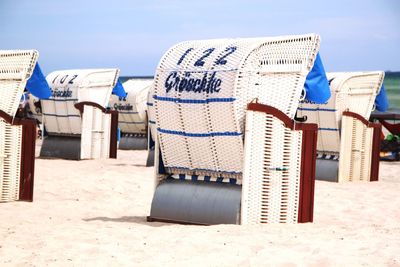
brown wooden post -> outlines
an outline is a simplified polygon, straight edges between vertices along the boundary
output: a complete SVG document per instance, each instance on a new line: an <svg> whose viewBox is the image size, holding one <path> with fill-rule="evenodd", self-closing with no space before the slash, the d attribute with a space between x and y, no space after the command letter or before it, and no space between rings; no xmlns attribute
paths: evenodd
<svg viewBox="0 0 400 267"><path fill-rule="evenodd" d="M19 199L26 201L33 201L34 179L35 156L36 130L36 123L34 120L24 119L21 120L22 130L22 138L21 155L20 186Z"/></svg>
<svg viewBox="0 0 400 267"><path fill-rule="evenodd" d="M36 121L32 119L28 119L14 118L6 113L0 109L0 117L4 119L8 123L11 125L18 126L20 125L22 128L21 152L20 167L20 185L19 200L29 201L33 201L34 177L35 148L36 138Z"/></svg>
<svg viewBox="0 0 400 267"><path fill-rule="evenodd" d="M371 123L371 125L374 129L373 134L373 138L371 158L371 166L370 181L378 181L379 177L380 156L381 139L381 135L382 125L379 123Z"/></svg>
<svg viewBox="0 0 400 267"><path fill-rule="evenodd" d="M302 130L302 149L300 177L299 203L298 220L299 223L313 222L314 199L315 181L316 158L317 140L318 132L318 128L317 124L305 123L298 123L295 128L298 130Z"/></svg>
<svg viewBox="0 0 400 267"><path fill-rule="evenodd" d="M118 126L118 111L112 110L110 110L107 112L111 114L111 118L110 141L110 150L109 152L110 158L117 158L117 154L118 138L117 134Z"/></svg>

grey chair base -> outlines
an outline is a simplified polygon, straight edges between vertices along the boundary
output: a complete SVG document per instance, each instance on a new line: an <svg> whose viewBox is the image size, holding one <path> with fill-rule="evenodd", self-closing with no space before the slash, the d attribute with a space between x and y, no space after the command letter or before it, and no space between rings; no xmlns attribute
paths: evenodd
<svg viewBox="0 0 400 267"><path fill-rule="evenodd" d="M148 145L148 142L146 137L138 136L124 136L122 137L121 137L118 148L122 150L146 150Z"/></svg>
<svg viewBox="0 0 400 267"><path fill-rule="evenodd" d="M40 153L40 157L47 158L59 158L73 160L81 160L81 136L54 136L48 135L50 136L45 137L43 141Z"/></svg>
<svg viewBox="0 0 400 267"><path fill-rule="evenodd" d="M146 167L150 167L154 166L154 160L155 152L154 147L153 149L149 149L148 152L148 154L146 162Z"/></svg>
<svg viewBox="0 0 400 267"><path fill-rule="evenodd" d="M318 159L316 161L316 180L320 180L334 182L338 182L338 172L339 162L338 160Z"/></svg>
<svg viewBox="0 0 400 267"><path fill-rule="evenodd" d="M157 186L153 199L151 207L151 211L148 221L157 221L174 222L190 224L200 224L204 225L223 224L240 224L241 194L241 185L199 181L194 181L166 179Z"/></svg>

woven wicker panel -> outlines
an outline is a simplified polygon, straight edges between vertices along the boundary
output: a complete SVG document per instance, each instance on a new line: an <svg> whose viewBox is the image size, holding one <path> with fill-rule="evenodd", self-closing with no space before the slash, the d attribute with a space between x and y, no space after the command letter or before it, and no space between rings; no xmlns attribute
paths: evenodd
<svg viewBox="0 0 400 267"><path fill-rule="evenodd" d="M245 164L242 185L242 197L241 224L276 223L297 223L299 202L301 149L302 135L301 131L293 131L285 127L282 121L269 114L251 111L247 111L245 145Z"/></svg>
<svg viewBox="0 0 400 267"><path fill-rule="evenodd" d="M14 117L16 112L27 81L30 77L35 67L38 56L38 52L34 50L0 50L0 109L9 115Z"/></svg>
<svg viewBox="0 0 400 267"><path fill-rule="evenodd" d="M160 61L155 77L154 86L151 91L154 108L154 114L149 110L150 120L155 122L164 164L167 168L186 170L188 174L200 170L218 175L225 174L241 176L243 169L243 135L246 104L255 98L261 103L270 105L279 109L293 119L306 77L313 64L319 45L319 36L311 34L302 36L288 36L269 38L245 39L230 39L183 42L171 48Z"/></svg>
<svg viewBox="0 0 400 267"><path fill-rule="evenodd" d="M328 153L336 156L339 152L340 144L340 131L339 126L341 115L339 119L336 110L336 100L335 93L333 90L332 96L327 103L323 104L318 104L312 103L308 101L302 101L299 106L298 113L301 116L307 116L307 123L317 123L319 128L318 135L317 150L320 152ZM332 86L331 89L332 92Z"/></svg>
<svg viewBox="0 0 400 267"><path fill-rule="evenodd" d="M108 113L107 114L103 113L101 114L102 118L102 130L103 132L101 138L101 148L100 157L105 159L110 157L110 152L111 132L111 117L112 115Z"/></svg>
<svg viewBox="0 0 400 267"><path fill-rule="evenodd" d="M341 135L342 139L340 153L338 182L348 181L370 181L372 146L373 128L369 128L360 121L352 117L347 116L343 116L342 121L342 126Z"/></svg>
<svg viewBox="0 0 400 267"><path fill-rule="evenodd" d="M155 141L157 137L157 130L156 123L153 97L154 93L154 83L150 86L147 98L147 104L146 102L147 107L148 123L149 128L151 136L151 138Z"/></svg>
<svg viewBox="0 0 400 267"><path fill-rule="evenodd" d="M337 111L340 115L346 110L359 114L368 120L373 109L375 99L379 92L383 82L384 76L384 72L380 71L373 72L365 72L343 73L333 73L329 74L328 78L338 77L338 81L333 80L331 84L333 90L344 95L337 95Z"/></svg>
<svg viewBox="0 0 400 267"><path fill-rule="evenodd" d="M100 109L92 106L84 106L84 110L82 120L81 150L81 159L90 159L107 158L109 157L110 139L111 115L103 113Z"/></svg>
<svg viewBox="0 0 400 267"><path fill-rule="evenodd" d="M73 106L77 102L90 101L98 104L104 107L108 105L112 90L118 79L119 73L119 69L88 69L86 70L74 70L56 71L49 74L46 78L52 90L52 96L47 100L42 100L42 109L44 117L44 122L46 129L49 133L62 134L66 135L71 134L81 134L81 120L79 111Z"/></svg>
<svg viewBox="0 0 400 267"><path fill-rule="evenodd" d="M115 95L112 95L110 103L111 107L119 112L118 117L118 127L121 129L122 133L139 134L145 134L147 130L147 99L150 87L154 79L138 79L130 79L122 84L128 95L124 98L119 97Z"/></svg>
<svg viewBox="0 0 400 267"><path fill-rule="evenodd" d="M22 127L23 126L14 126L10 125L2 119L0 119L0 202L13 201L19 199L20 173L21 157Z"/></svg>
<svg viewBox="0 0 400 267"><path fill-rule="evenodd" d="M377 72L371 72L327 73L328 80L330 80L330 87L332 96L326 104L316 104L305 101L299 104L299 115L306 115L308 118L307 122L313 123L317 123L319 127L317 150L320 152L327 153L334 155L338 155L340 148L340 128L342 117L342 113L347 110L357 113L368 119L372 111L375 99L381 87L384 76L383 72L375 71Z"/></svg>

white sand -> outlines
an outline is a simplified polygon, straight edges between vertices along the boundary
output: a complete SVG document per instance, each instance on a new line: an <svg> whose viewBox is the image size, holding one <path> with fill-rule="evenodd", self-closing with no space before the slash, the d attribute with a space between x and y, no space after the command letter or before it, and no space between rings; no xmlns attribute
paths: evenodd
<svg viewBox="0 0 400 267"><path fill-rule="evenodd" d="M314 223L291 225L240 226L236 225L196 226L146 222L146 217L149 213L153 187L153 168L145 168L146 151L118 151L118 160L76 161L36 159L34 202L0 203L0 266L192 266L400 266L400 163L381 163L380 181L371 183L346 183L340 184L316 181Z"/></svg>

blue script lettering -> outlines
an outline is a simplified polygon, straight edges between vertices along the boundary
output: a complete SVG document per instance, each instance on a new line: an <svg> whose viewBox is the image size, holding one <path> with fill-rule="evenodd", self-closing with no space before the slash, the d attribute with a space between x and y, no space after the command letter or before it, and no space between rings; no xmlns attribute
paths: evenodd
<svg viewBox="0 0 400 267"><path fill-rule="evenodd" d="M133 110L133 106L130 104L125 104L116 103L114 104L114 108L115 110L128 111Z"/></svg>
<svg viewBox="0 0 400 267"><path fill-rule="evenodd" d="M165 82L165 87L167 93L173 89L176 91L181 92L185 91L187 92L202 93L200 92L213 93L217 93L220 91L220 87L222 83L222 79L216 78L216 71L212 72L210 76L205 72L202 78L192 78L190 72L185 73L184 77L180 77L176 71L170 73Z"/></svg>
<svg viewBox="0 0 400 267"><path fill-rule="evenodd" d="M57 97L55 98L59 97L70 98L72 97L72 91L68 88L65 90L58 91L57 89L53 90L52 91L52 97Z"/></svg>

